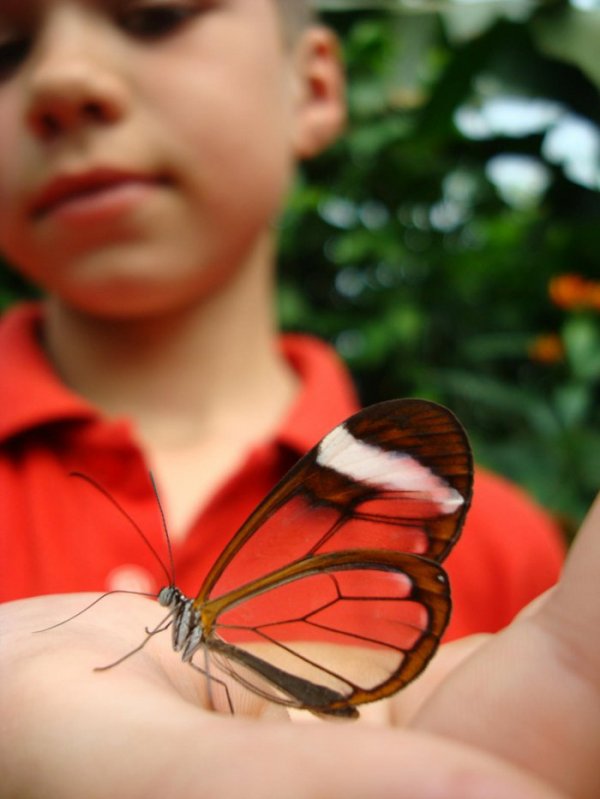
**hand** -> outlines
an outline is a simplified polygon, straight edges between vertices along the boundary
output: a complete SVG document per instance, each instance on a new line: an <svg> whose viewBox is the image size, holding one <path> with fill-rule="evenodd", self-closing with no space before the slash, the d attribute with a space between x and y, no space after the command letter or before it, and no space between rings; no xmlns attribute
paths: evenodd
<svg viewBox="0 0 600 799"><path fill-rule="evenodd" d="M0 797L103 798L206 796L223 799L243 793L248 799L307 799L320 796L349 799L368 796L399 799L559 799L584 799L600 796L600 778L597 767L600 736L600 600L596 588L600 562L600 505L598 501L584 526L559 588L500 634L482 642L471 655L457 664L457 653L475 645L468 641L442 648L430 671L397 701L396 710L410 702L421 707L405 728L334 723L288 724L283 710L230 685L238 715L232 718L207 711L206 681L172 652L168 635L157 635L145 649L110 671L97 674L92 668L115 660L138 643L144 627L158 623L164 612L156 603L136 597L114 596L74 621L45 634L30 633L76 613L85 603L80 595L41 597L0 607Z"/></svg>
<svg viewBox="0 0 600 799"><path fill-rule="evenodd" d="M414 718L412 728L448 737L486 750L541 777L570 797L593 799L600 796L600 553L600 495L596 500L575 541L558 585L520 614L508 628L489 639L447 676Z"/></svg>

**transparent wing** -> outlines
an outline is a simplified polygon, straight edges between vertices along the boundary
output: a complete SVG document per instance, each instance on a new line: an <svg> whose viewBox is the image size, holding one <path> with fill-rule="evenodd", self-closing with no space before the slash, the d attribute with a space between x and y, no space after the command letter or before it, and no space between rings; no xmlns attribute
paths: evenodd
<svg viewBox="0 0 600 799"><path fill-rule="evenodd" d="M355 705L392 695L419 674L433 654L449 618L450 600L446 577L440 565L411 554L364 550L360 552L349 551L311 556L207 603L202 616L209 632L205 641L219 668L256 693L278 703L310 710L320 715L357 716Z"/></svg>
<svg viewBox="0 0 600 799"><path fill-rule="evenodd" d="M450 411L436 404L422 400L394 400L366 408L336 428L299 461L267 497L234 536L213 565L197 596L197 607L217 596L309 556L340 551L375 549L418 554L439 562L443 560L457 539L471 498L472 458L464 430Z"/></svg>

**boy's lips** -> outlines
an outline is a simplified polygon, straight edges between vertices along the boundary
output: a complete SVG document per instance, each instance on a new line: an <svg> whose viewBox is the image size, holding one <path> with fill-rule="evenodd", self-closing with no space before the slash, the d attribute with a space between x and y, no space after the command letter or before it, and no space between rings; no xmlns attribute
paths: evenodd
<svg viewBox="0 0 600 799"><path fill-rule="evenodd" d="M84 216L100 212L119 211L117 207L135 201L141 191L166 185L167 181L159 176L104 167L100 167L74 174L60 175L46 183L32 200L30 207L32 218L39 219L57 212L71 215Z"/></svg>

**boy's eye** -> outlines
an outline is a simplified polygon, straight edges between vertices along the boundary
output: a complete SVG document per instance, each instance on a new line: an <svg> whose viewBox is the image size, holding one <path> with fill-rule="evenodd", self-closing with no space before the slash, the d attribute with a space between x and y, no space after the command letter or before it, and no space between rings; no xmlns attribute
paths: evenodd
<svg viewBox="0 0 600 799"><path fill-rule="evenodd" d="M29 39L22 38L0 41L0 80L4 80L8 79L27 57L30 47Z"/></svg>
<svg viewBox="0 0 600 799"><path fill-rule="evenodd" d="M126 30L134 35L144 38L156 38L166 35L175 30L200 11L199 4L190 2L164 2L144 5L132 6L120 15L120 23Z"/></svg>

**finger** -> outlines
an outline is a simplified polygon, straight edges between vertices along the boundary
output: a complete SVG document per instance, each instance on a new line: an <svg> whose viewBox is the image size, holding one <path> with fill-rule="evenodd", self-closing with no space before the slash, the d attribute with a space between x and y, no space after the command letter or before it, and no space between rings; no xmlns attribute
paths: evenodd
<svg viewBox="0 0 600 799"><path fill-rule="evenodd" d="M511 766L469 747L414 733L339 724L295 725L221 716L198 709L194 695L174 688L172 675L165 679L160 661L137 656L111 672L98 675L88 667L97 655L97 649L73 648L63 627L47 651L39 648L39 637L22 637L22 642L35 641L35 652L22 650L21 656L0 657L0 688L3 722L0 726L0 780L7 795L68 799L147 796L186 797L204 795L217 799L239 796L241 785L246 799L310 799L321 796L350 799L367 796L400 799L509 799L557 799L558 794ZM84 630L71 638L90 642L93 638Z"/></svg>
<svg viewBox="0 0 600 799"><path fill-rule="evenodd" d="M551 626L554 635L563 642L566 648L576 654L572 665L586 679L600 687L600 608L600 592L598 588L600 576L600 494L590 510L574 542L557 589L550 595L542 610L544 621Z"/></svg>
<svg viewBox="0 0 600 799"><path fill-rule="evenodd" d="M388 722L396 726L404 726L410 723L423 705L429 698L461 663L471 656L488 641L490 636L486 634L473 635L444 644L440 646L427 668L417 679L395 695L387 702L388 708ZM379 702L373 706L377 708L387 703ZM367 711L372 706L366 706Z"/></svg>
<svg viewBox="0 0 600 799"><path fill-rule="evenodd" d="M217 747L212 762L217 765L206 778L207 795L219 799L239 795L238 780L243 773L244 799L309 799L325 796L329 799L363 799L368 796L389 799L556 799L562 795L515 768L473 748L419 733L377 728L360 727L350 724L324 724L313 726L244 724L228 731L227 748ZM218 769L219 757L224 757L231 766Z"/></svg>
<svg viewBox="0 0 600 799"><path fill-rule="evenodd" d="M21 762L20 774L5 774L4 784L14 789L12 794L53 799L95 799L168 796L174 799L200 795L220 799L239 796L241 785L245 799L315 799L326 795L330 799L364 799L365 795L386 799L560 799L566 798L510 765L470 747L416 733L366 728L332 723L315 726L285 725L202 713L195 707L165 694L150 699L147 690L138 694L132 689L127 703L115 702L111 723L106 720L107 697L89 694L59 701L58 726L39 722L56 718L56 712L37 714L36 723L27 725L27 714L14 721L10 737L11 769ZM22 768L29 763L37 768Z"/></svg>
<svg viewBox="0 0 600 799"><path fill-rule="evenodd" d="M597 586L600 569L600 505L597 501L586 519L558 586L526 613L520 615L508 628L492 638L450 676L416 716L415 724L418 728L474 744L536 774L568 795L593 799L600 796L600 771L598 767L600 720L599 599Z"/></svg>

